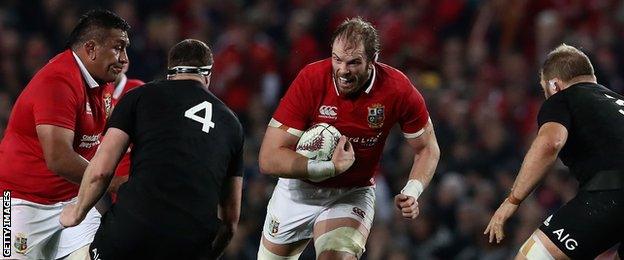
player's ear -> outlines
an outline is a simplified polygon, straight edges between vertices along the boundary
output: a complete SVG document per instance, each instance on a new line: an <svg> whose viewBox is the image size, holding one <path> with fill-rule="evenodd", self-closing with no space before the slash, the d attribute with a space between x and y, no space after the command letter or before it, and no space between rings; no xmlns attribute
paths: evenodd
<svg viewBox="0 0 624 260"><path fill-rule="evenodd" d="M561 84L564 84L557 78L553 78L548 81L548 86L551 90L553 92L557 92L561 90Z"/></svg>
<svg viewBox="0 0 624 260"><path fill-rule="evenodd" d="M206 88L207 87L210 85L211 78L211 74L210 74L206 76L204 76Z"/></svg>
<svg viewBox="0 0 624 260"><path fill-rule="evenodd" d="M89 59L94 60L95 60L96 56L96 44L95 40L87 40L83 45L87 54L88 54Z"/></svg>

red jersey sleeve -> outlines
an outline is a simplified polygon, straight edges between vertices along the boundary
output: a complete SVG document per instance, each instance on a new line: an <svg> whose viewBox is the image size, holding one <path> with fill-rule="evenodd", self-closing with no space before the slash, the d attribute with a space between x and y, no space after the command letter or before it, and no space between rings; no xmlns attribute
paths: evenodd
<svg viewBox="0 0 624 260"><path fill-rule="evenodd" d="M78 94L75 93L69 82L66 78L58 76L53 76L45 80L38 81L37 85L33 86L36 94L32 95L34 120L36 125L47 124L63 127L71 130L75 130L79 104Z"/></svg>
<svg viewBox="0 0 624 260"><path fill-rule="evenodd" d="M428 121L429 115L424 99L421 94L413 85L409 84L409 90L403 97L400 104L401 106L400 111L402 111L400 116L399 123L404 134L409 137L418 133L422 130Z"/></svg>
<svg viewBox="0 0 624 260"><path fill-rule="evenodd" d="M308 76L308 71L304 68L298 75L292 83L284 96L281 100L273 116L274 119L287 126L302 131L306 129L309 123L313 109L314 111L313 104L312 85Z"/></svg>

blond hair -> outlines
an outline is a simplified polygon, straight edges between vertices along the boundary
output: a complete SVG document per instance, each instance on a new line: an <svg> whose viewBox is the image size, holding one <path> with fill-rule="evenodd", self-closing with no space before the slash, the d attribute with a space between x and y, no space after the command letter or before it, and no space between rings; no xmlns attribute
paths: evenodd
<svg viewBox="0 0 624 260"><path fill-rule="evenodd" d="M576 77L586 75L594 76L594 69L587 55L578 49L572 46L564 44L561 44L547 55L547 57L542 66L541 73L544 80L549 80L554 78L558 78L564 81L568 81Z"/></svg>
<svg viewBox="0 0 624 260"><path fill-rule="evenodd" d="M331 44L333 45L336 39L341 39L346 41L349 47L354 48L358 46L359 42L363 43L365 54L368 61L373 61L380 50L380 44L377 30L372 25L372 24L359 17L347 19L334 31L331 40Z"/></svg>

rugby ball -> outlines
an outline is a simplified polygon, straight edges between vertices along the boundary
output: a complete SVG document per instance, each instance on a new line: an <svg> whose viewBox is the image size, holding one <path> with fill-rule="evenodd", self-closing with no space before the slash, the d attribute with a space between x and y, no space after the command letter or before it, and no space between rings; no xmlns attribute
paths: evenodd
<svg viewBox="0 0 624 260"><path fill-rule="evenodd" d="M341 133L333 126L326 123L320 123L314 125L304 132L297 143L296 152L310 159L315 160L327 161L331 160L334 151L341 136Z"/></svg>

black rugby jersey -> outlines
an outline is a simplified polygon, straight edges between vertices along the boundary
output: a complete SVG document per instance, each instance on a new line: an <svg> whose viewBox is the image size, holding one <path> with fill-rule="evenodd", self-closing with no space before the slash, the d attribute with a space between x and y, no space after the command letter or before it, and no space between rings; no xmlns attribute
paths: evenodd
<svg viewBox="0 0 624 260"><path fill-rule="evenodd" d="M624 170L624 120L624 97L599 84L587 83L578 83L553 95L544 102L538 115L538 123L540 127L547 122L558 122L568 129L568 139L559 156L564 164L569 167L571 172L579 181L582 186L599 172L609 171L618 172Z"/></svg>
<svg viewBox="0 0 624 260"><path fill-rule="evenodd" d="M242 176L242 158L244 137L242 127L238 119L226 105L203 87L201 83L191 80L168 80L152 82L129 92L120 100L108 122L107 129L111 127L120 129L127 133L133 146L131 154L131 166L129 180L119 188L118 203L113 207L115 211L123 210L125 214L149 226L168 232L183 234L191 238L195 235L213 233L217 227L217 208L225 180L232 176Z"/></svg>

